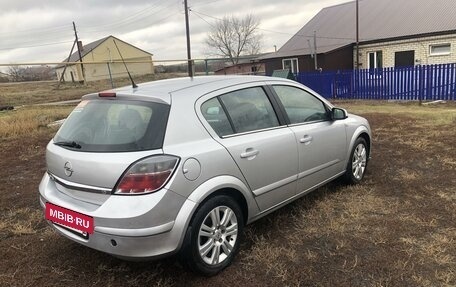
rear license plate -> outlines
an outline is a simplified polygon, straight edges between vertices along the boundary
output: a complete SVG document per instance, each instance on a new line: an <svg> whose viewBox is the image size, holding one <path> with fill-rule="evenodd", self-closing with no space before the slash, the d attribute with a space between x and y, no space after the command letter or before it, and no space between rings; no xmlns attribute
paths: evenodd
<svg viewBox="0 0 456 287"><path fill-rule="evenodd" d="M57 224L62 225L74 230L79 231L83 233L93 234L94 228L94 222L93 217L80 213L58 206L47 202L45 209L45 218Z"/></svg>

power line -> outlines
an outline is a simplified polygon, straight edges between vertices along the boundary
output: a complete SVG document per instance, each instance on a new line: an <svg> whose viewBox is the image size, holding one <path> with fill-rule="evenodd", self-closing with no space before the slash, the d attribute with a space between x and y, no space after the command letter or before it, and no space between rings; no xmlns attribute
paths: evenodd
<svg viewBox="0 0 456 287"><path fill-rule="evenodd" d="M44 42L49 42L60 41L64 39L72 37L71 34L71 30L69 30L64 33L60 33L55 35L54 34L44 35L40 35L35 39L29 36L27 37L23 37L20 39L12 39L8 38L6 39L2 39L0 46L0 47L4 46L23 45L33 45L37 44L38 45ZM37 36L39 35L35 35L35 37Z"/></svg>
<svg viewBox="0 0 456 287"><path fill-rule="evenodd" d="M42 33L26 35L16 35L16 37L10 37L8 36L4 37L0 37L2 39L0 43L0 49L7 49L10 47L19 46L17 47L26 46L31 46L40 45L46 43L60 42L69 39L71 36L71 30L68 29L67 31L63 31L56 33L49 33L51 34Z"/></svg>
<svg viewBox="0 0 456 287"><path fill-rule="evenodd" d="M199 6L206 5L221 1L222 0L211 0L213 1L202 2L198 2L192 5L191 6L191 7L195 7Z"/></svg>
<svg viewBox="0 0 456 287"><path fill-rule="evenodd" d="M62 25L60 26L46 27L23 30L0 33L1 36L4 36L14 34L2 40L2 45L0 46L0 50L11 50L25 48L32 48L36 47L47 46L64 43L69 43L69 41L57 41L63 38L68 38L70 35L72 27L71 25ZM124 27L138 22L143 21L141 28L146 27L152 24L156 24L162 22L178 13L178 11L169 14L159 19L155 18L151 18L151 16L158 14L175 5L177 6L175 2L168 5L162 6L160 1L156 0L150 5L126 17L124 17L119 21L95 26L79 25L80 29L81 31L90 33L95 32L108 31L120 26ZM31 40L31 36L35 36L40 35L39 39ZM152 19L148 21L144 21L145 17ZM85 29L85 27L90 27L89 29Z"/></svg>
<svg viewBox="0 0 456 287"><path fill-rule="evenodd" d="M120 20L118 21L110 21L109 23L97 25L95 27L99 27L108 26L113 25L111 24L122 23L128 21L133 18L137 17L138 15L143 14L149 10L155 8L159 6L157 2L155 4L149 5L149 6L138 11L125 17L120 18ZM81 27L93 27L95 26L93 25L87 26L85 25L78 25Z"/></svg>
<svg viewBox="0 0 456 287"><path fill-rule="evenodd" d="M73 26L69 25L63 25L61 26L56 26L48 27L36 28L24 30L14 31L2 32L1 31L0 36L11 34L12 34L16 35L22 33L32 33L36 34L39 32L50 32L54 33L60 31L69 30Z"/></svg>
<svg viewBox="0 0 456 287"><path fill-rule="evenodd" d="M202 17L197 13L196 12L194 13L193 14L205 22L210 26L214 28L216 28L215 26ZM190 12L194 12L190 7L189 10Z"/></svg>
<svg viewBox="0 0 456 287"><path fill-rule="evenodd" d="M0 36L8 36L1 40L0 50L9 50L14 49L13 46L17 46L18 48L27 47L37 47L43 45L48 45L49 43L41 44L46 40L50 42L58 41L63 38L66 38L70 35L72 27L71 25L62 25L60 26L46 27L0 33ZM123 17L120 21L96 26L88 26L80 25L80 27L91 27L87 30L83 29L84 32L96 32L107 31L121 25L126 26L150 16L159 13L173 5L167 5L151 14L150 12L160 7L160 1L156 0L153 4L126 17ZM172 14L155 22L160 22L176 14ZM40 35L39 39L33 40L29 40L33 37L30 37ZM98 27L103 29L95 29Z"/></svg>
<svg viewBox="0 0 456 287"><path fill-rule="evenodd" d="M46 46L56 45L61 44L67 43L71 43L74 41L64 41L62 42L48 43L44 44L28 46L16 47L4 48L0 48L0 50L11 50L25 48L30 48Z"/></svg>
<svg viewBox="0 0 456 287"><path fill-rule="evenodd" d="M153 8L159 8L159 6L155 5L133 14L128 17L116 22L113 22L96 26L89 26L92 27L88 29L84 29L84 31L89 32L95 32L108 31L116 27L120 26L125 27L134 23L142 21L143 25L140 26L146 26L150 25L150 21L144 21L144 19L150 18L150 16L158 14L163 11L177 4L174 3L170 3L172 4L161 7L161 9L153 11ZM82 25L79 27L88 27Z"/></svg>
<svg viewBox="0 0 456 287"><path fill-rule="evenodd" d="M0 50L13 50L17 48L38 47L42 46L43 45L50 45L54 43L58 43L70 41L71 37L71 36L67 35L69 36L59 37L57 38L55 37L47 39L43 38L41 39L37 39L29 41L18 41L2 43L0 46Z"/></svg>
<svg viewBox="0 0 456 287"><path fill-rule="evenodd" d="M59 26L53 26L29 29L13 31L4 32L0 32L0 36L9 35L14 34L7 38L11 39L11 37L22 38L28 35L34 35L38 34L51 33L55 34L60 32L71 31L73 25L63 25ZM100 27L118 25L129 22L140 15L146 13L150 10L160 7L160 0L156 0L155 3L128 16L126 17L121 17L120 21L103 24L97 26L91 25L78 25L81 27L93 28L94 27ZM171 4L173 5L168 5L164 7L160 10L156 12L158 13L164 9L176 4ZM22 33L27 35L18 35ZM150 15L157 14L154 13Z"/></svg>

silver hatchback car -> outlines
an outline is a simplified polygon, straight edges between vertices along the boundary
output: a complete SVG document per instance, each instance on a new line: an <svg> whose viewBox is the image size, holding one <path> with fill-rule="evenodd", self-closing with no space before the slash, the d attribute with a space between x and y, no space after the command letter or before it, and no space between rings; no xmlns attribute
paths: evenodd
<svg viewBox="0 0 456 287"><path fill-rule="evenodd" d="M50 225L63 235L83 245L126 259L149 259L180 252L180 258L193 270L206 275L214 275L230 264L239 249L244 225L252 222L340 176L352 184L362 181L371 149L371 131L367 120L335 107L311 90L293 81L278 78L251 76L210 76L165 80L141 84L138 88L126 87L84 96L46 148L47 170L39 186L40 202Z"/></svg>

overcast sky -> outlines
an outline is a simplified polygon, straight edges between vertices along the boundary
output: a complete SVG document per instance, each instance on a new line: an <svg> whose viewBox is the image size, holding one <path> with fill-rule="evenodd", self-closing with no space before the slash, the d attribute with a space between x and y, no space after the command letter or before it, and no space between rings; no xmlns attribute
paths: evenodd
<svg viewBox="0 0 456 287"><path fill-rule="evenodd" d="M68 56L74 39L72 20L76 23L79 37L85 44L110 35L117 37L153 54L154 60L175 59L186 59L185 29L183 0L80 0L76 1L56 0L0 0L0 63L47 62L59 62ZM225 15L243 16L249 13L260 19L260 31L263 35L262 52L273 52L275 44L279 48L322 8L350 1L351 0L290 0L284 1L266 0L187 0L192 11L190 14L191 49L193 58L204 58L210 55L204 41L211 26Z"/></svg>

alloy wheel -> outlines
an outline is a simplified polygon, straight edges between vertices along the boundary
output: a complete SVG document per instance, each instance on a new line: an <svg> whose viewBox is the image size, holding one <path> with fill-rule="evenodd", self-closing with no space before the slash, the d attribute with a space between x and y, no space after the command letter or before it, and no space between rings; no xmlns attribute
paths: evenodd
<svg viewBox="0 0 456 287"><path fill-rule="evenodd" d="M216 265L223 262L232 252L238 237L238 225L237 218L233 210L226 206L217 206L208 213L202 223L199 229L198 240L198 247L199 253L204 262L210 265Z"/></svg>
<svg viewBox="0 0 456 287"><path fill-rule="evenodd" d="M366 167L367 159L367 151L364 145L365 144L359 143L361 144L358 144L354 151L352 161L352 173L354 177L358 180L361 180L363 176Z"/></svg>

